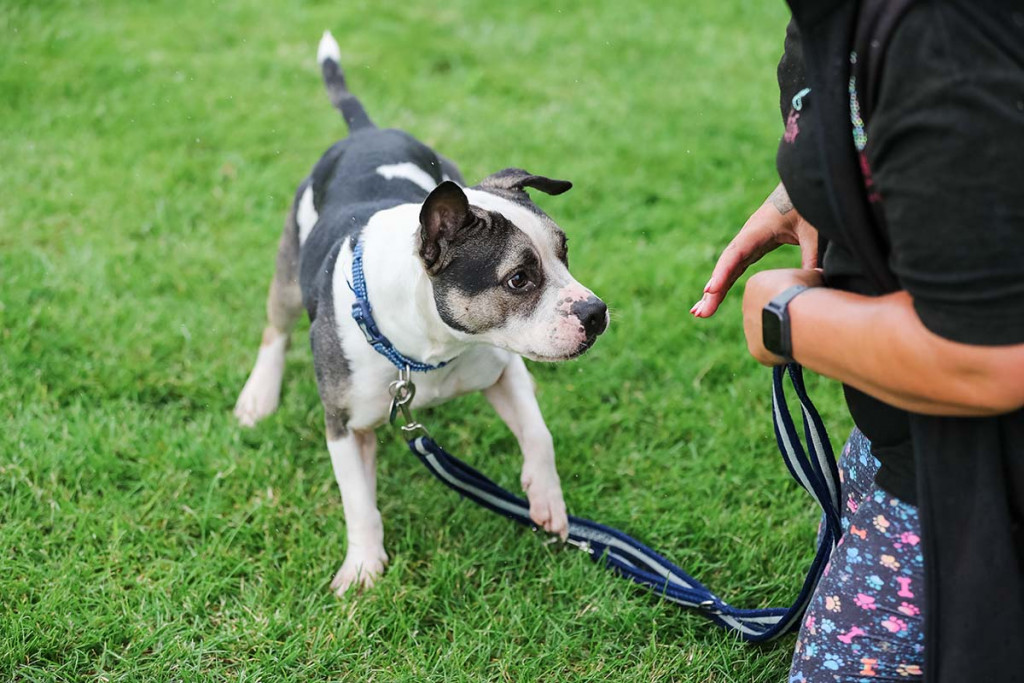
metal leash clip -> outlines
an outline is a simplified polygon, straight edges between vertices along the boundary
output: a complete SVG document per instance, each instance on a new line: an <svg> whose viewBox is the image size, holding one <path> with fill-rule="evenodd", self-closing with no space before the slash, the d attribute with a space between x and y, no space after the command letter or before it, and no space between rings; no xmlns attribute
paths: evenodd
<svg viewBox="0 0 1024 683"><path fill-rule="evenodd" d="M429 437L429 433L425 427L413 418L411 410L411 404L415 395L416 388L411 378L411 370L408 366L399 371L398 378L389 385L389 392L391 396L389 423L400 428L404 435L412 436L416 432L420 432L422 436Z"/></svg>
<svg viewBox="0 0 1024 683"><path fill-rule="evenodd" d="M545 541L545 545L558 545L562 547L571 547L584 552L590 555L594 555L594 550L588 541L579 541L570 537L563 540L557 536L551 536ZM540 531L540 528L535 528L535 531Z"/></svg>

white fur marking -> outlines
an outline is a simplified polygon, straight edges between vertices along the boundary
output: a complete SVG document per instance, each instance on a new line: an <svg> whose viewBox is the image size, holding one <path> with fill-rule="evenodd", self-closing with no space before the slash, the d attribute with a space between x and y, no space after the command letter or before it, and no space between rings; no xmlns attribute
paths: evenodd
<svg viewBox="0 0 1024 683"><path fill-rule="evenodd" d="M414 183L429 193L437 186L437 182L425 171L411 162L405 162L403 163L379 166L376 170L377 173L386 179L404 179Z"/></svg>
<svg viewBox="0 0 1024 683"><path fill-rule="evenodd" d="M332 59L335 63L340 64L340 50L337 42L329 31L325 31L318 47L317 60L321 66L327 59Z"/></svg>
<svg viewBox="0 0 1024 683"><path fill-rule="evenodd" d="M318 214L314 206L313 199L313 191L310 185L304 192L300 200L297 210L296 220L299 228L299 237L300 245L305 242L318 219Z"/></svg>
<svg viewBox="0 0 1024 683"><path fill-rule="evenodd" d="M465 192L470 203L486 210L497 211L529 237L537 250L546 272L555 276L555 282L572 280L566 268L556 256L554 233L537 215L524 207L502 197L481 190L467 189Z"/></svg>

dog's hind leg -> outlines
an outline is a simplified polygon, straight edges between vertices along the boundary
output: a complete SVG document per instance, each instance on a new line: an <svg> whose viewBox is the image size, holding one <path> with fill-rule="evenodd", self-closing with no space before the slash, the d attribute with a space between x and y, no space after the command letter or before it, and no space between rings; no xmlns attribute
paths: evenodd
<svg viewBox="0 0 1024 683"><path fill-rule="evenodd" d="M300 209L300 202L308 186L307 180L301 185L287 217L277 253L275 273L270 286L267 302L267 313L268 323L263 332L261 344L254 366L237 400L234 413L240 424L248 427L274 412L278 407L286 354L292 330L302 313L302 301L299 283L299 231L297 215Z"/></svg>

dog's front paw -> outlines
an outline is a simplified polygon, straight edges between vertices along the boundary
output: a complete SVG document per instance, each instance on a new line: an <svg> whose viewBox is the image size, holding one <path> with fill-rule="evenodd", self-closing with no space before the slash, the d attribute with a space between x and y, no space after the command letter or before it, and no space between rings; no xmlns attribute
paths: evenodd
<svg viewBox="0 0 1024 683"><path fill-rule="evenodd" d="M522 484L527 496L530 506L530 518L539 526L549 533L556 534L564 540L568 537L568 517L559 480L557 474L549 472L541 476L523 471Z"/></svg>
<svg viewBox="0 0 1024 683"><path fill-rule="evenodd" d="M251 378L243 389L236 403L234 415L242 427L252 427L258 422L271 414L277 409L279 401L278 394L268 390L261 386L259 382L253 382Z"/></svg>
<svg viewBox="0 0 1024 683"><path fill-rule="evenodd" d="M330 587L338 597L342 597L352 586L363 589L372 588L376 580L380 578L388 561L388 556L382 547L375 551L368 551L350 550L347 554L345 560L332 581Z"/></svg>

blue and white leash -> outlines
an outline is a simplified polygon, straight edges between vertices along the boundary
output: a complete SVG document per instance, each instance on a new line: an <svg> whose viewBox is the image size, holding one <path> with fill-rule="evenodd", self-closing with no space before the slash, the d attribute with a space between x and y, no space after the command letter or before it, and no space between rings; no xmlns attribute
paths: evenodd
<svg viewBox="0 0 1024 683"><path fill-rule="evenodd" d="M831 553L841 536L838 468L823 423L806 392L799 364L774 368L772 401L775 434L783 459L795 480L814 498L824 512L825 523L816 555L795 603L788 608L742 609L729 605L699 581L639 541L618 530L584 518L570 516L567 543L588 553L592 560L682 606L694 608L709 619L752 642L769 641L793 629L798 624ZM412 416L411 405L416 390L410 374L442 368L446 363L432 365L416 361L401 354L376 326L368 299L362 264L362 241L358 241L353 249L352 288L356 298L351 314L371 345L399 369L399 378L388 387L392 397L390 421L401 428L410 449L442 483L479 505L519 523L537 529L529 515L529 501L515 495L445 451ZM783 383L787 371L800 403L806 450L788 409Z"/></svg>
<svg viewBox="0 0 1024 683"><path fill-rule="evenodd" d="M741 609L730 605L685 571L642 543L620 531L587 519L570 516L568 543L588 553L592 560L682 606L694 608L720 626L734 631L749 642L769 641L797 627L832 551L840 537L838 471L823 423L806 393L800 365L775 368L773 386L773 413L777 440L785 462L797 482L809 492L822 508L826 519L816 555L796 601L789 608ZM410 448L440 481L463 496L490 510L524 525L536 528L529 516L529 503L499 486L478 471L449 454L429 436L424 427L413 420L409 408L415 389L406 378L392 384L392 424L402 414L404 424L399 425L406 435L421 434L407 441ZM789 413L783 386L783 378L788 371L800 403L806 438L806 450Z"/></svg>

